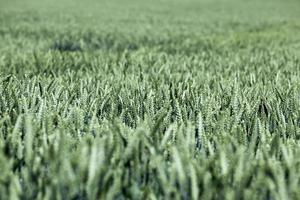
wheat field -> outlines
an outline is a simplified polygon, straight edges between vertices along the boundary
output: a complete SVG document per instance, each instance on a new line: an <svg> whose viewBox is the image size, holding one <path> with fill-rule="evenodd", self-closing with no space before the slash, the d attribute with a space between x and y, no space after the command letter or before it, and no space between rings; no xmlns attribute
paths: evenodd
<svg viewBox="0 0 300 200"><path fill-rule="evenodd" d="M277 200L300 199L300 10L300 2L296 0L281 1L277 0L254 1L234 0L152 0L98 0L75 1L67 0L39 0L18 1L0 0L0 200L37 200L154 199L248 199Z"/></svg>

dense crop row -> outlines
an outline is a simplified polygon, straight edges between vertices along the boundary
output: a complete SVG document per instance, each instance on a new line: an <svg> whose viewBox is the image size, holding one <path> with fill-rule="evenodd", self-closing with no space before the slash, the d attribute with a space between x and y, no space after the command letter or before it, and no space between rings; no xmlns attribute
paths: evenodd
<svg viewBox="0 0 300 200"><path fill-rule="evenodd" d="M188 16L190 23L176 26L170 22L181 21L179 17L172 19L172 12L160 15L158 11L168 6L156 4L144 13L140 13L141 23L152 24L158 32L149 31L139 24L137 16L125 18L137 20L136 34L129 27L125 29L119 15L114 18L115 28L111 25L87 27L84 22L71 23L69 28L57 22L57 16L41 8L41 12L53 19L48 21L49 27L38 22L43 17L31 11L20 21L21 10L0 14L0 39L0 102L0 199L222 199L297 199L300 195L300 80L299 38L291 32L300 30L298 25L291 20L292 16L286 16L289 21L282 23L273 14L270 21L264 25L249 21L232 25L227 15L219 26L224 27L223 32L218 30L216 22L198 23L195 13ZM206 32L196 33L197 28L191 29L191 21L203 28L211 28ZM167 24L164 30L154 19L160 19ZM65 19L85 19L69 13ZM197 4L189 1L176 7L180 12L179 6ZM212 8L214 4L205 3L203 7ZM154 12L152 21L145 16ZM108 4L113 8L122 9L115 4ZM124 30L116 28L122 23ZM243 5L237 1L236 8ZM283 5L277 2L278 7Z"/></svg>

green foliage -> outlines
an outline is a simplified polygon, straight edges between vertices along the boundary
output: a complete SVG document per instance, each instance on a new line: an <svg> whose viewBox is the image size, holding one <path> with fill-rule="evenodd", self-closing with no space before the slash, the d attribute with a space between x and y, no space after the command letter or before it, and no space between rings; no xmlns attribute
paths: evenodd
<svg viewBox="0 0 300 200"><path fill-rule="evenodd" d="M300 195L300 100L300 43L299 4L296 0L280 1L272 0L247 2L236 0L223 1L219 0L153 1L118 0L97 2L90 0L84 3L77 1L42 1L32 0L26 3L0 0L0 199L72 199L76 200L93 199L298 199Z"/></svg>

